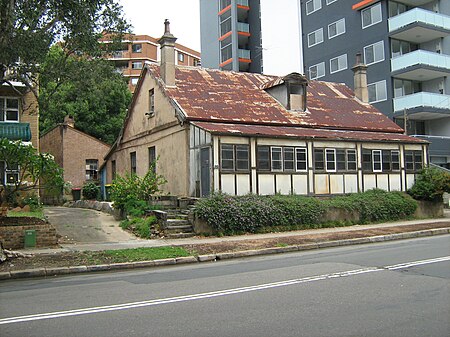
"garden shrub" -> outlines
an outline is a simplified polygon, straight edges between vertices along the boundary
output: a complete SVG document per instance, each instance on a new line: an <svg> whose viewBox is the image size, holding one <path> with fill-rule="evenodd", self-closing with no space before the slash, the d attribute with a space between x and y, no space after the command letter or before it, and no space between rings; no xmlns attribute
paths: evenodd
<svg viewBox="0 0 450 337"><path fill-rule="evenodd" d="M317 198L292 195L259 196L251 194L243 196L232 196L219 192L213 193L210 197L199 200L195 206L195 215L204 220L216 231L221 234L236 234L246 232L252 233L266 231L270 228L283 229L298 229L317 228L331 225L325 224L321 220L329 207L339 208L351 211L358 211L360 215L360 221L364 223L395 220L409 217L414 213L418 203L405 193L399 192L387 192L383 190L375 189L363 193L359 193L322 200ZM335 224L341 226L353 224L344 219Z"/></svg>
<svg viewBox="0 0 450 337"><path fill-rule="evenodd" d="M151 226L155 224L157 220L155 216L148 216L150 217L143 218L137 217L129 219L124 220L120 223L120 227L124 229L127 229L131 231L136 235L142 238L150 238L151 236Z"/></svg>
<svg viewBox="0 0 450 337"><path fill-rule="evenodd" d="M82 194L85 199L90 200L97 200L100 194L100 190L96 183L92 182L88 182L86 183L85 183L82 189Z"/></svg>
<svg viewBox="0 0 450 337"><path fill-rule="evenodd" d="M442 201L444 192L450 193L450 173L444 171L437 168L429 167L421 170L417 176L414 184L408 192L412 197L418 200L437 201Z"/></svg>
<svg viewBox="0 0 450 337"><path fill-rule="evenodd" d="M27 205L30 207L30 211L33 212L38 211L42 209L42 204L40 201L39 197L35 194L31 194L23 199L22 202L23 206Z"/></svg>

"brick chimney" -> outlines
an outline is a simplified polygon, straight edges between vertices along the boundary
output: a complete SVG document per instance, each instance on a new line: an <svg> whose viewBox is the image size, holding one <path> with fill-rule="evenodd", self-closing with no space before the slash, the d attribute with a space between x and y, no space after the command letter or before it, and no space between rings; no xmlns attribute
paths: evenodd
<svg viewBox="0 0 450 337"><path fill-rule="evenodd" d="M367 79L367 66L362 63L361 54L359 51L356 55L356 62L352 69L354 73L354 92L356 97L360 100L365 103L369 102L368 94Z"/></svg>
<svg viewBox="0 0 450 337"><path fill-rule="evenodd" d="M167 18L164 23L165 25L165 30L164 35L157 41L160 45L161 51L161 63L160 67L161 77L167 87L175 87L175 42L177 39L170 32L170 23Z"/></svg>
<svg viewBox="0 0 450 337"><path fill-rule="evenodd" d="M63 124L65 126L69 126L73 128L74 128L74 122L75 124L73 116L69 115L68 115L66 116L65 116Z"/></svg>

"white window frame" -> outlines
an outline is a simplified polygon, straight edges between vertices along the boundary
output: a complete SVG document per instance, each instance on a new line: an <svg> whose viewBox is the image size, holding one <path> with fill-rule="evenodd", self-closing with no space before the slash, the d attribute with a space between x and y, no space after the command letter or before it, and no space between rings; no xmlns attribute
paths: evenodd
<svg viewBox="0 0 450 337"><path fill-rule="evenodd" d="M364 47L364 63L368 66L376 63L383 62L385 59L385 54L384 41L379 41L372 44L368 45ZM370 48L373 48L374 61L370 63L367 62L366 51L366 50ZM378 59L376 57L375 49L377 45L381 45L382 47L382 58Z"/></svg>
<svg viewBox="0 0 450 337"><path fill-rule="evenodd" d="M271 167L272 171L277 172L282 172L284 168L283 161L283 148L278 146L272 146L271 149L270 153L271 155ZM273 157L273 153L275 149L279 150L280 155L280 159L278 160L279 159L275 160L278 162L279 161L281 165L281 168L279 169L274 169L274 164L273 166L274 161Z"/></svg>
<svg viewBox="0 0 450 337"><path fill-rule="evenodd" d="M376 98L374 101L370 101L370 99L369 98L369 103L371 104L379 102L386 101L387 99L387 91L386 80L381 80L383 81L379 81L368 84L368 88L371 86L375 85L376 91ZM380 98L378 89L380 84L383 85L385 97Z"/></svg>
<svg viewBox="0 0 450 337"><path fill-rule="evenodd" d="M308 42L308 48L312 47L321 43L324 41L323 34L323 28L320 28L308 34L307 38ZM310 40L309 37L314 34L315 35L315 39L317 41L313 44L310 44ZM321 40L319 42L317 38L319 31L320 33Z"/></svg>
<svg viewBox="0 0 450 337"><path fill-rule="evenodd" d="M3 163L3 179L2 183L9 186L13 186L17 183L19 182L20 176L20 166L17 166L17 169L8 169L7 164L5 161L0 161L0 163ZM14 176L16 177L14 182L13 183L9 183L7 179L9 174L10 175L12 174L16 175Z"/></svg>
<svg viewBox="0 0 450 337"><path fill-rule="evenodd" d="M306 15L309 15L321 9L322 7L322 0L308 0L305 5L305 9ZM308 4L311 3L312 3L314 8L313 9L312 11L308 12ZM316 7L316 3L317 5L319 7Z"/></svg>
<svg viewBox="0 0 450 337"><path fill-rule="evenodd" d="M325 151L324 155L325 169L326 172L336 172L337 170L336 151L336 149L334 149L326 148ZM329 162L327 156L328 158L328 153L332 153L334 158L334 160L332 161L334 164L334 169L329 169Z"/></svg>
<svg viewBox="0 0 450 337"><path fill-rule="evenodd" d="M382 150L372 150L372 171L375 172L382 172ZM379 161L375 161L375 153L378 153L379 157ZM375 169L375 165L376 163L379 164L380 168L379 169Z"/></svg>
<svg viewBox="0 0 450 337"><path fill-rule="evenodd" d="M132 77L130 81L131 83L131 85L136 86L138 82L139 78L135 77Z"/></svg>
<svg viewBox="0 0 450 337"><path fill-rule="evenodd" d="M337 1L338 0L326 0L326 4L329 5Z"/></svg>
<svg viewBox="0 0 450 337"><path fill-rule="evenodd" d="M342 54L344 55L340 55L334 58L330 59L330 74L336 73L340 71L342 71L348 68L347 55L348 54ZM333 60L337 60L338 64L338 69L333 71L332 66L332 61L335 61ZM341 68L339 67L340 63L340 60L344 60L345 65Z"/></svg>
<svg viewBox="0 0 450 337"><path fill-rule="evenodd" d="M15 123L19 123L20 121L20 102L19 98L15 97L1 96L0 98L4 100L3 101L4 106L0 108L0 113L3 113L3 120L0 121L2 122ZM7 112L9 111L13 111L17 112L17 120L8 120L7 117ZM7 100L16 100L17 102L17 109L15 108L8 108L7 105Z"/></svg>
<svg viewBox="0 0 450 337"><path fill-rule="evenodd" d="M298 172L307 172L308 168L308 155L307 148L305 147L296 147L295 150L295 171ZM305 156L305 169L299 169L298 166L298 152L303 152Z"/></svg>
<svg viewBox="0 0 450 337"><path fill-rule="evenodd" d="M184 62L185 58L185 54L181 52L178 52L178 57L177 55L178 62Z"/></svg>
<svg viewBox="0 0 450 337"><path fill-rule="evenodd" d="M346 27L345 18L343 18L341 19L336 21L329 24L328 27L328 39L330 39L334 38L343 34L345 34L346 30ZM336 25L336 34L332 36L331 36L330 32L330 28L332 25ZM343 23L343 30L339 32L338 29L340 23Z"/></svg>
<svg viewBox="0 0 450 337"><path fill-rule="evenodd" d="M132 69L142 70L141 69L143 68L143 64L142 61L133 61L132 64Z"/></svg>
<svg viewBox="0 0 450 337"><path fill-rule="evenodd" d="M309 67L309 75L311 80L317 79L325 76L325 71L326 73L325 66L325 62L321 62L321 63L316 64ZM319 66L323 66L323 74L319 75L318 71L317 73L318 77L312 77L311 74L311 70L313 67L317 67L318 68Z"/></svg>
<svg viewBox="0 0 450 337"><path fill-rule="evenodd" d="M364 29L372 26L378 23L382 22L382 15L383 17L381 6L381 2L378 3L373 5L369 7L362 10L361 13L361 21L362 29ZM364 27L364 23L363 16L364 18L364 13L368 11L371 11L371 20L372 18L372 10L376 8L379 9L380 16L380 20L375 22L371 22L371 23L365 26Z"/></svg>

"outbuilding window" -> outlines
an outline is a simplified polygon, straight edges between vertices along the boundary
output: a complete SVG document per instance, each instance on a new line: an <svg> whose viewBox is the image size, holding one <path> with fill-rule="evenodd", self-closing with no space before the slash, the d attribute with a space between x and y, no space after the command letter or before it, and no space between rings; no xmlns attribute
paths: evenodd
<svg viewBox="0 0 450 337"><path fill-rule="evenodd" d="M221 169L225 171L249 171L249 145L239 145L225 144L221 144Z"/></svg>

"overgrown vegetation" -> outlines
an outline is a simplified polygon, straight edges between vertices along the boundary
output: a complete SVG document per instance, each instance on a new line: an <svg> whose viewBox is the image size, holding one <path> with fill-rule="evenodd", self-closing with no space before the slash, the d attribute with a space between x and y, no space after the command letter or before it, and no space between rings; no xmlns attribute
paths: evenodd
<svg viewBox="0 0 450 337"><path fill-rule="evenodd" d="M258 196L253 194L242 196L232 196L219 192L198 201L195 208L195 214L206 221L217 233L229 235L234 234L264 232L275 230L303 229L336 226L343 226L355 224L355 222L348 220L339 222L327 223L323 217L327 209L331 207L356 212L360 215L358 223L388 221L402 219L411 216L417 208L417 202L406 194L399 192L391 192L375 189L364 193L360 193L328 199L322 199L293 195Z"/></svg>
<svg viewBox="0 0 450 337"><path fill-rule="evenodd" d="M43 220L45 220L45 217L43 212L42 209L41 210L37 210L28 212L18 212L8 211L7 216L8 217L30 217L37 218Z"/></svg>
<svg viewBox="0 0 450 337"><path fill-rule="evenodd" d="M130 230L132 232L136 235L142 238L151 238L151 232L152 226L156 224L157 220L155 216L150 216L148 217L133 217L129 219L124 220L120 223L120 227L126 230Z"/></svg>
<svg viewBox="0 0 450 337"><path fill-rule="evenodd" d="M416 177L415 183L412 187L408 192L412 197L418 200L437 201L442 201L444 192L450 193L450 175L449 173L434 167L429 167L422 170Z"/></svg>
<svg viewBox="0 0 450 337"><path fill-rule="evenodd" d="M180 247L169 247L162 247L140 248L133 249L113 250L108 250L103 253L112 258L113 262L125 262L142 261L155 260L169 258L184 257L189 256L192 254L184 249Z"/></svg>
<svg viewBox="0 0 450 337"><path fill-rule="evenodd" d="M96 200L99 198L100 194L100 189L98 185L97 187L97 184L93 182L86 182L83 187L82 190L82 194L85 199L90 200Z"/></svg>

